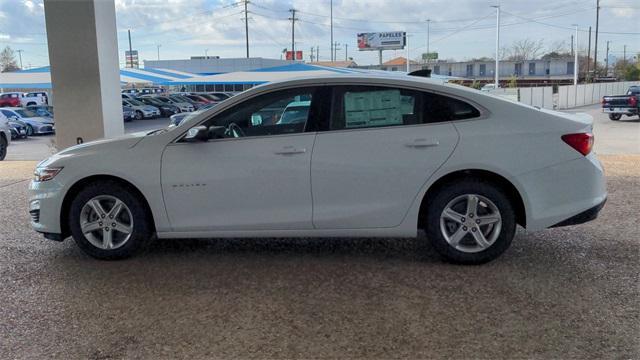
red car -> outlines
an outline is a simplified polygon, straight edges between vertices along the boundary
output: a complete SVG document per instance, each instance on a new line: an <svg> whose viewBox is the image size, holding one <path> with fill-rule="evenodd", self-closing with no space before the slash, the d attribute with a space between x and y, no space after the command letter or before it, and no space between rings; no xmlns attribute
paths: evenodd
<svg viewBox="0 0 640 360"><path fill-rule="evenodd" d="M21 106L21 102L20 95L19 93L7 93L3 94L0 94L0 107L19 107Z"/></svg>

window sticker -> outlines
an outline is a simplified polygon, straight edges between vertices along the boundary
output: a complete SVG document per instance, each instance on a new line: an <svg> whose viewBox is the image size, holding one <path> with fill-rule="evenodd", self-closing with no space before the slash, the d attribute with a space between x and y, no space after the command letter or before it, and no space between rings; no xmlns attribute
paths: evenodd
<svg viewBox="0 0 640 360"><path fill-rule="evenodd" d="M379 126L400 125L403 123L403 114L409 113L413 113L413 98L407 100L407 96L401 96L400 90L386 90L359 92L346 92L344 96L345 128L374 127Z"/></svg>

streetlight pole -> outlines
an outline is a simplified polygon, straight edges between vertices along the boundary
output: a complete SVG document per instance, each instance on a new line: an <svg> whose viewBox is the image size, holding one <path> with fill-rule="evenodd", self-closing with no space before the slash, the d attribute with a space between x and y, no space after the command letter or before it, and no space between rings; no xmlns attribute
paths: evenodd
<svg viewBox="0 0 640 360"><path fill-rule="evenodd" d="M334 46L333 27L333 0L331 0L330 3L330 21L331 47L331 61L334 61L333 46Z"/></svg>
<svg viewBox="0 0 640 360"><path fill-rule="evenodd" d="M410 71L410 55L409 40L409 36L410 35L406 34L406 72L409 73Z"/></svg>
<svg viewBox="0 0 640 360"><path fill-rule="evenodd" d="M574 23L575 29L575 40L574 61L574 85L577 85L578 81L579 64L578 59L578 25Z"/></svg>
<svg viewBox="0 0 640 360"><path fill-rule="evenodd" d="M430 59L429 55L430 53L430 24L431 20L429 19L427 19L427 58L426 60L427 64L429 63Z"/></svg>
<svg viewBox="0 0 640 360"><path fill-rule="evenodd" d="M499 43L500 31L500 4L491 7L497 8L496 9L496 37L495 60L495 89L499 88L499 49L500 41Z"/></svg>
<svg viewBox="0 0 640 360"><path fill-rule="evenodd" d="M20 66L21 71L23 68L22 57L21 55L23 51L24 50L19 49L15 51L18 52L19 56Z"/></svg>
<svg viewBox="0 0 640 360"><path fill-rule="evenodd" d="M157 44L157 60L160 60L160 50L161 44Z"/></svg>

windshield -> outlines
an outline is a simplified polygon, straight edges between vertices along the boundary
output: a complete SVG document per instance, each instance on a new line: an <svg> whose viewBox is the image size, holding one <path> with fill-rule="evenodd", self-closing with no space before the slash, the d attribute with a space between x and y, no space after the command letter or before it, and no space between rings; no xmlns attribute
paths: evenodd
<svg viewBox="0 0 640 360"><path fill-rule="evenodd" d="M171 99L178 102L183 102L190 103L191 101L192 100L183 97L179 95L174 95L170 96Z"/></svg>
<svg viewBox="0 0 640 360"><path fill-rule="evenodd" d="M136 106L144 106L145 104L137 100L131 99L129 99L128 102L133 105Z"/></svg>
<svg viewBox="0 0 640 360"><path fill-rule="evenodd" d="M144 98L145 101L151 104L156 105L165 105L164 103L153 98Z"/></svg>
<svg viewBox="0 0 640 360"><path fill-rule="evenodd" d="M16 110L15 112L21 117L25 118L38 117L38 114L35 113L29 110Z"/></svg>

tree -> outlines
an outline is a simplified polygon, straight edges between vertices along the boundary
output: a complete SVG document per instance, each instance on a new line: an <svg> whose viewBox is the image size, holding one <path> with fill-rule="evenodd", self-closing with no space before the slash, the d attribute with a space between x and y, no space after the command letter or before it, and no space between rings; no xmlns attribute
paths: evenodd
<svg viewBox="0 0 640 360"><path fill-rule="evenodd" d="M525 39L516 41L510 46L503 50L505 51L504 58L505 56L505 60L512 61L517 61L530 60L537 59L541 52L544 47L544 41L541 39L537 41L529 39Z"/></svg>
<svg viewBox="0 0 640 360"><path fill-rule="evenodd" d="M14 51L7 45L0 53L0 72L6 72L15 71L20 69L17 64Z"/></svg>

